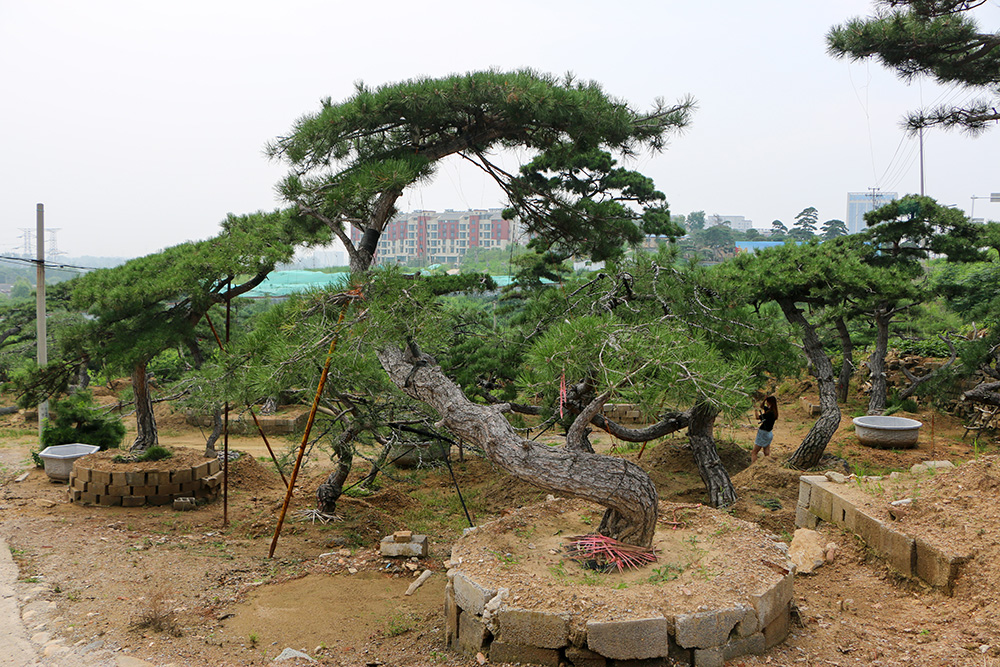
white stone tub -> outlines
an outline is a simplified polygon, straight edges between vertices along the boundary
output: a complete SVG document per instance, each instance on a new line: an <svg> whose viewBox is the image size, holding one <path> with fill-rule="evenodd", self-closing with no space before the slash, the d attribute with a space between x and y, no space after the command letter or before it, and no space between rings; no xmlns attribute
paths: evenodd
<svg viewBox="0 0 1000 667"><path fill-rule="evenodd" d="M47 447L38 454L43 461L45 471L50 479L68 481L76 459L99 451L101 447L80 443L73 443Z"/></svg>
<svg viewBox="0 0 1000 667"><path fill-rule="evenodd" d="M902 417L870 415L853 418L856 434L863 445L879 448L890 449L899 449L912 448L916 446L921 422L916 420Z"/></svg>

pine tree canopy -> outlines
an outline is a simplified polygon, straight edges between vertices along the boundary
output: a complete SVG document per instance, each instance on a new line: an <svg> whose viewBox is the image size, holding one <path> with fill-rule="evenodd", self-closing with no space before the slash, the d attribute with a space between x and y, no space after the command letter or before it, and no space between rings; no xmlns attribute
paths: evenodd
<svg viewBox="0 0 1000 667"><path fill-rule="evenodd" d="M510 193L512 212L521 217L532 233L555 233L554 248L592 238L585 250L592 251L600 238L607 245L635 242L632 229L621 223L624 216L644 230L671 229L663 198L644 177L617 167L611 155L631 156L641 150L663 150L668 133L687 126L694 104L689 98L669 107L659 100L650 112L640 113L603 92L595 82L583 83L524 70L511 72L491 71L411 80L374 88L359 84L354 95L340 104L325 99L319 111L300 118L288 136L279 138L267 148L270 157L287 163L291 171L277 189L300 213L299 222L307 229L329 228L341 239L350 254L352 269L365 270L370 264L380 235L396 210L394 204L406 188L433 177L436 161L456 153L480 167ZM509 174L490 161L490 150L526 147L538 157L519 175ZM576 218L578 226L596 225L591 234L567 232L567 217ZM365 238L356 248L345 228L348 224L364 232Z"/></svg>
<svg viewBox="0 0 1000 667"><path fill-rule="evenodd" d="M983 131L992 123L1000 120L1000 33L981 33L977 22L968 12L983 4L986 0L880 0L876 3L882 6L873 17L853 19L832 29L827 36L829 52L835 57L856 61L873 57L908 81L917 76L929 76L943 84L954 84L981 89L988 95L959 106L944 106L916 111L907 117L905 124L911 130L933 125L962 128L972 133Z"/></svg>

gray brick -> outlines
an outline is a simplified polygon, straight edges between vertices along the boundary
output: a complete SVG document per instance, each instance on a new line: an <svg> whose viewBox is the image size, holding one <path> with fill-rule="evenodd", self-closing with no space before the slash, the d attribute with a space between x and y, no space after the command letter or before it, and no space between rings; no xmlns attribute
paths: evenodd
<svg viewBox="0 0 1000 667"><path fill-rule="evenodd" d="M587 621L587 638L588 648L608 658L619 660L623 660L665 657L669 655L669 620L664 617L650 618L616 622L603 622Z"/></svg>
<svg viewBox="0 0 1000 667"><path fill-rule="evenodd" d="M746 635L757 631L756 618L751 622L751 614L756 615L754 609L743 605L734 608L676 615L676 642L685 648L709 648L724 645L738 624L749 630Z"/></svg>
<svg viewBox="0 0 1000 667"><path fill-rule="evenodd" d="M380 552L383 557L426 557L428 554L428 539L426 535L413 535L410 542L395 542L391 535L382 539L380 543Z"/></svg>
<svg viewBox="0 0 1000 667"><path fill-rule="evenodd" d="M497 594L497 590L484 588L461 572L457 572L453 580L455 598L458 606L463 610L481 616L486 604Z"/></svg>
<svg viewBox="0 0 1000 667"><path fill-rule="evenodd" d="M829 522L831 520L833 495L828 488L829 483L825 479L822 481L817 481L813 482L810 497L810 503L809 507L810 511L822 520Z"/></svg>
<svg viewBox="0 0 1000 667"><path fill-rule="evenodd" d="M797 505L796 510L796 519L795 523L796 527L801 528L815 529L818 524L819 519L805 506Z"/></svg>
<svg viewBox="0 0 1000 667"><path fill-rule="evenodd" d="M932 586L942 589L950 595L953 584L959 573L963 564L969 560L971 556L957 556L949 555L928 544L920 538L915 538L915 575Z"/></svg>
<svg viewBox="0 0 1000 667"><path fill-rule="evenodd" d="M457 644L459 625L459 615L461 611L458 607L454 595L454 588L450 580L445 589L445 620L446 642L447 646L454 649L458 648Z"/></svg>
<svg viewBox="0 0 1000 667"><path fill-rule="evenodd" d="M549 648L542 648L529 645L513 644L494 640L490 645L489 654L490 661L496 663L513 663L537 665L542 665L546 667L558 667L560 663L560 651Z"/></svg>
<svg viewBox="0 0 1000 667"><path fill-rule="evenodd" d="M459 618L458 647L460 652L472 656L488 647L491 636L485 625L480 618L466 611L462 611Z"/></svg>
<svg viewBox="0 0 1000 667"><path fill-rule="evenodd" d="M794 574L790 572L772 581L762 593L750 597L758 616L760 628L768 625L781 613L787 610L789 603L792 599L794 582Z"/></svg>
<svg viewBox="0 0 1000 667"><path fill-rule="evenodd" d="M759 655L765 652L765 638L763 632L758 632L749 636L733 639L722 647L724 660L730 660L747 655Z"/></svg>
<svg viewBox="0 0 1000 667"><path fill-rule="evenodd" d="M517 609L507 609L497 613L497 638L506 643L533 646L550 649L557 649L568 645L569 623L569 616Z"/></svg>
<svg viewBox="0 0 1000 667"><path fill-rule="evenodd" d="M564 652L567 660L575 667L606 667L608 659L595 652L587 649L571 646L566 648Z"/></svg>
<svg viewBox="0 0 1000 667"><path fill-rule="evenodd" d="M834 493L832 500L831 515L831 522L849 531L854 531L856 523L856 511L854 505L848 500Z"/></svg>
<svg viewBox="0 0 1000 667"><path fill-rule="evenodd" d="M765 651L784 641L788 634L790 625L791 616L789 603L775 617L763 630L765 645Z"/></svg>
<svg viewBox="0 0 1000 667"><path fill-rule="evenodd" d="M725 663L724 652L721 646L711 647L711 648L694 650L694 661L693 663L695 667L724 667Z"/></svg>

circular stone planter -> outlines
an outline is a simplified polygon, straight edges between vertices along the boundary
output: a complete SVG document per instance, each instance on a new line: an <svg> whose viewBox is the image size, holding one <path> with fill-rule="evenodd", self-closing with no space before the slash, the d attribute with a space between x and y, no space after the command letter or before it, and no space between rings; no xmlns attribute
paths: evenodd
<svg viewBox="0 0 1000 667"><path fill-rule="evenodd" d="M785 546L753 524L704 506L661 503L661 523L654 540L658 561L639 570L604 573L589 571L567 557L563 547L571 535L594 531L604 509L579 500L553 500L526 508L467 532L453 547L445 603L447 645L467 655L487 654L490 662L587 667L612 664L652 664L719 665L743 655L761 653L786 639L789 627L794 574L789 569Z"/></svg>
<svg viewBox="0 0 1000 667"><path fill-rule="evenodd" d="M922 425L920 421L908 418L888 416L869 415L853 418L855 431L861 443L867 446L886 449L902 449L915 447L918 440L919 430Z"/></svg>
<svg viewBox="0 0 1000 667"><path fill-rule="evenodd" d="M215 499L222 482L221 462L216 458L206 458L193 451L176 451L173 457L161 461L117 463L112 460L119 451L109 450L88 455L76 460L69 478L69 498L71 502L94 505L136 507L146 505L168 505L178 498Z"/></svg>

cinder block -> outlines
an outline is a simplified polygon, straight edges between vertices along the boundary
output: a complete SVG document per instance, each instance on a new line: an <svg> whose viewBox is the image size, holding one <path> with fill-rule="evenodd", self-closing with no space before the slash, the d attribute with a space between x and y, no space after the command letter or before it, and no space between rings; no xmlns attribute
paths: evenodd
<svg viewBox="0 0 1000 667"><path fill-rule="evenodd" d="M596 652L587 649L570 646L565 649L564 653L567 660L575 667L607 667L607 659Z"/></svg>
<svg viewBox="0 0 1000 667"><path fill-rule="evenodd" d="M79 502L81 497L82 491L75 489L68 489L68 495L70 502Z"/></svg>
<svg viewBox="0 0 1000 667"><path fill-rule="evenodd" d="M190 467L185 469L177 470L170 472L170 483L179 485L193 480L192 470Z"/></svg>
<svg viewBox="0 0 1000 667"><path fill-rule="evenodd" d="M157 486L163 483L169 483L169 472L152 472L146 471L146 486Z"/></svg>
<svg viewBox="0 0 1000 667"><path fill-rule="evenodd" d="M156 486L143 485L139 486L136 486L131 486L131 495L142 496L156 495Z"/></svg>
<svg viewBox="0 0 1000 667"><path fill-rule="evenodd" d="M146 486L146 475L145 471L129 471L125 473L125 480L127 485L132 486Z"/></svg>
<svg viewBox="0 0 1000 667"><path fill-rule="evenodd" d="M832 500L831 513L831 521L835 524L845 529L853 532L855 528L856 518L856 511L853 504L846 499L834 493Z"/></svg>
<svg viewBox="0 0 1000 667"><path fill-rule="evenodd" d="M220 487L222 480L220 474L216 474L201 478L201 483L203 487L210 489L216 489Z"/></svg>
<svg viewBox="0 0 1000 667"><path fill-rule="evenodd" d="M489 631L479 617L466 611L462 611L459 620L458 646L461 653L473 656L487 647L491 638Z"/></svg>
<svg viewBox="0 0 1000 667"><path fill-rule="evenodd" d="M747 655L759 655L765 652L765 638L763 632L757 632L749 636L736 638L728 642L722 647L724 660L730 660Z"/></svg>
<svg viewBox="0 0 1000 667"><path fill-rule="evenodd" d="M813 482L810 497L810 501L809 510L820 519L828 522L831 520L833 495L827 487L828 483L824 477L822 482L818 481Z"/></svg>
<svg viewBox="0 0 1000 667"><path fill-rule="evenodd" d="M200 479L209 475L212 474L209 470L209 462L205 461L192 468L192 474L194 479Z"/></svg>
<svg viewBox="0 0 1000 667"><path fill-rule="evenodd" d="M763 630L765 649L766 651L784 641L788 634L791 620L791 606L790 603L785 606Z"/></svg>
<svg viewBox="0 0 1000 667"><path fill-rule="evenodd" d="M892 530L886 525L884 539L885 559L891 567L907 577L913 576L915 569L916 555L914 539L902 533Z"/></svg>
<svg viewBox="0 0 1000 667"><path fill-rule="evenodd" d="M161 484L156 487L157 490L155 495L167 495L174 496L180 493L181 488L179 484Z"/></svg>
<svg viewBox="0 0 1000 667"><path fill-rule="evenodd" d="M109 471L91 470L90 476L89 480L101 485L108 485L111 481L111 475Z"/></svg>
<svg viewBox="0 0 1000 667"><path fill-rule="evenodd" d="M211 475L221 471L222 465L220 461L216 458L208 461L208 474Z"/></svg>
<svg viewBox="0 0 1000 667"><path fill-rule="evenodd" d="M961 570L961 566L969 560L969 556L951 556L928 544L920 538L915 538L915 575L932 586L942 589L950 595L954 582Z"/></svg>
<svg viewBox="0 0 1000 667"><path fill-rule="evenodd" d="M768 585L764 592L750 597L761 627L766 627L778 616L783 612L787 612L788 607L793 595L794 579L794 574L790 572L788 574L775 579Z"/></svg>
<svg viewBox="0 0 1000 667"><path fill-rule="evenodd" d="M167 505L172 503L172 497L170 496L152 495L154 496L147 496L147 502L152 505L157 506Z"/></svg>
<svg viewBox="0 0 1000 667"><path fill-rule="evenodd" d="M747 631L742 634L748 635L758 631L757 615L754 609L744 604L734 608L716 610L686 614L677 614L676 619L676 642L684 648L709 648L724 645L738 624L743 626Z"/></svg>
<svg viewBox="0 0 1000 667"><path fill-rule="evenodd" d="M87 482L83 480L79 477L75 477L71 479L70 486L73 490L83 491L87 490Z"/></svg>
<svg viewBox="0 0 1000 667"><path fill-rule="evenodd" d="M810 508L801 505L797 505L796 510L796 528L802 528L815 529L818 524L819 519L808 509Z"/></svg>
<svg viewBox="0 0 1000 667"><path fill-rule="evenodd" d="M872 517L860 510L856 510L855 517L855 532L866 544L870 548L877 554L884 556L885 552L884 540L885 526L877 519Z"/></svg>
<svg viewBox="0 0 1000 667"><path fill-rule="evenodd" d="M382 539L380 543L380 552L383 557L426 557L428 554L428 539L426 535L414 535L411 541L405 543L395 542L391 536Z"/></svg>
<svg viewBox="0 0 1000 667"><path fill-rule="evenodd" d="M111 474L111 479L108 486L119 486L117 487L127 486L128 484L126 480L126 473L123 471L112 471Z"/></svg>
<svg viewBox="0 0 1000 667"><path fill-rule="evenodd" d="M109 495L122 497L123 496L130 495L131 491L130 492L131 487L122 485L109 485L107 488L107 494Z"/></svg>
<svg viewBox="0 0 1000 667"><path fill-rule="evenodd" d="M187 511L196 509L197 506L195 498L191 497L185 498L175 498L173 501L172 506L175 511Z"/></svg>
<svg viewBox="0 0 1000 667"><path fill-rule="evenodd" d="M180 493L185 495L192 494L202 486L200 480L191 480L193 481L185 482L180 484Z"/></svg>
<svg viewBox="0 0 1000 667"><path fill-rule="evenodd" d="M485 588L468 578L465 574L458 572L453 579L454 592L457 605L464 611L476 615L481 615L487 603L497 594L497 590Z"/></svg>
<svg viewBox="0 0 1000 667"><path fill-rule="evenodd" d="M560 663L560 654L558 650L527 645L513 644L496 640L490 644L489 655L490 661L494 663L509 663L542 665L546 667L558 667Z"/></svg>
<svg viewBox="0 0 1000 667"><path fill-rule="evenodd" d="M107 495L107 488L108 488L106 484L101 484L92 481L87 483L87 491L93 493L97 495Z"/></svg>
<svg viewBox="0 0 1000 667"><path fill-rule="evenodd" d="M669 655L669 623L666 617L648 618L614 622L587 621L587 648L609 658L616 660L626 660L665 657Z"/></svg>
<svg viewBox="0 0 1000 667"><path fill-rule="evenodd" d="M808 507L810 502L810 497L812 485L804 476L800 477L799 490L798 505Z"/></svg>
<svg viewBox="0 0 1000 667"><path fill-rule="evenodd" d="M507 609L497 613L497 640L512 645L534 646L547 649L557 649L569 645L569 616L518 609Z"/></svg>
<svg viewBox="0 0 1000 667"><path fill-rule="evenodd" d="M122 500L121 496L103 495L98 496L97 504L104 506L121 506Z"/></svg>
<svg viewBox="0 0 1000 667"><path fill-rule="evenodd" d="M693 654L694 658L694 667L725 667L725 661L723 648L718 646L705 649L695 649Z"/></svg>
<svg viewBox="0 0 1000 667"><path fill-rule="evenodd" d="M461 610L456 603L454 593L454 587L451 581L445 586L445 621L446 645L450 648L458 650L457 644L459 625L459 617Z"/></svg>
<svg viewBox="0 0 1000 667"><path fill-rule="evenodd" d="M80 493L79 502L86 504L97 504L99 496L95 493L90 491L85 491Z"/></svg>
<svg viewBox="0 0 1000 667"><path fill-rule="evenodd" d="M73 473L77 479L82 482L86 482L90 481L91 477L91 469L84 467L75 464L73 468Z"/></svg>
<svg viewBox="0 0 1000 667"><path fill-rule="evenodd" d="M146 497L144 496L125 495L121 499L121 503L123 507L139 507L145 505Z"/></svg>

